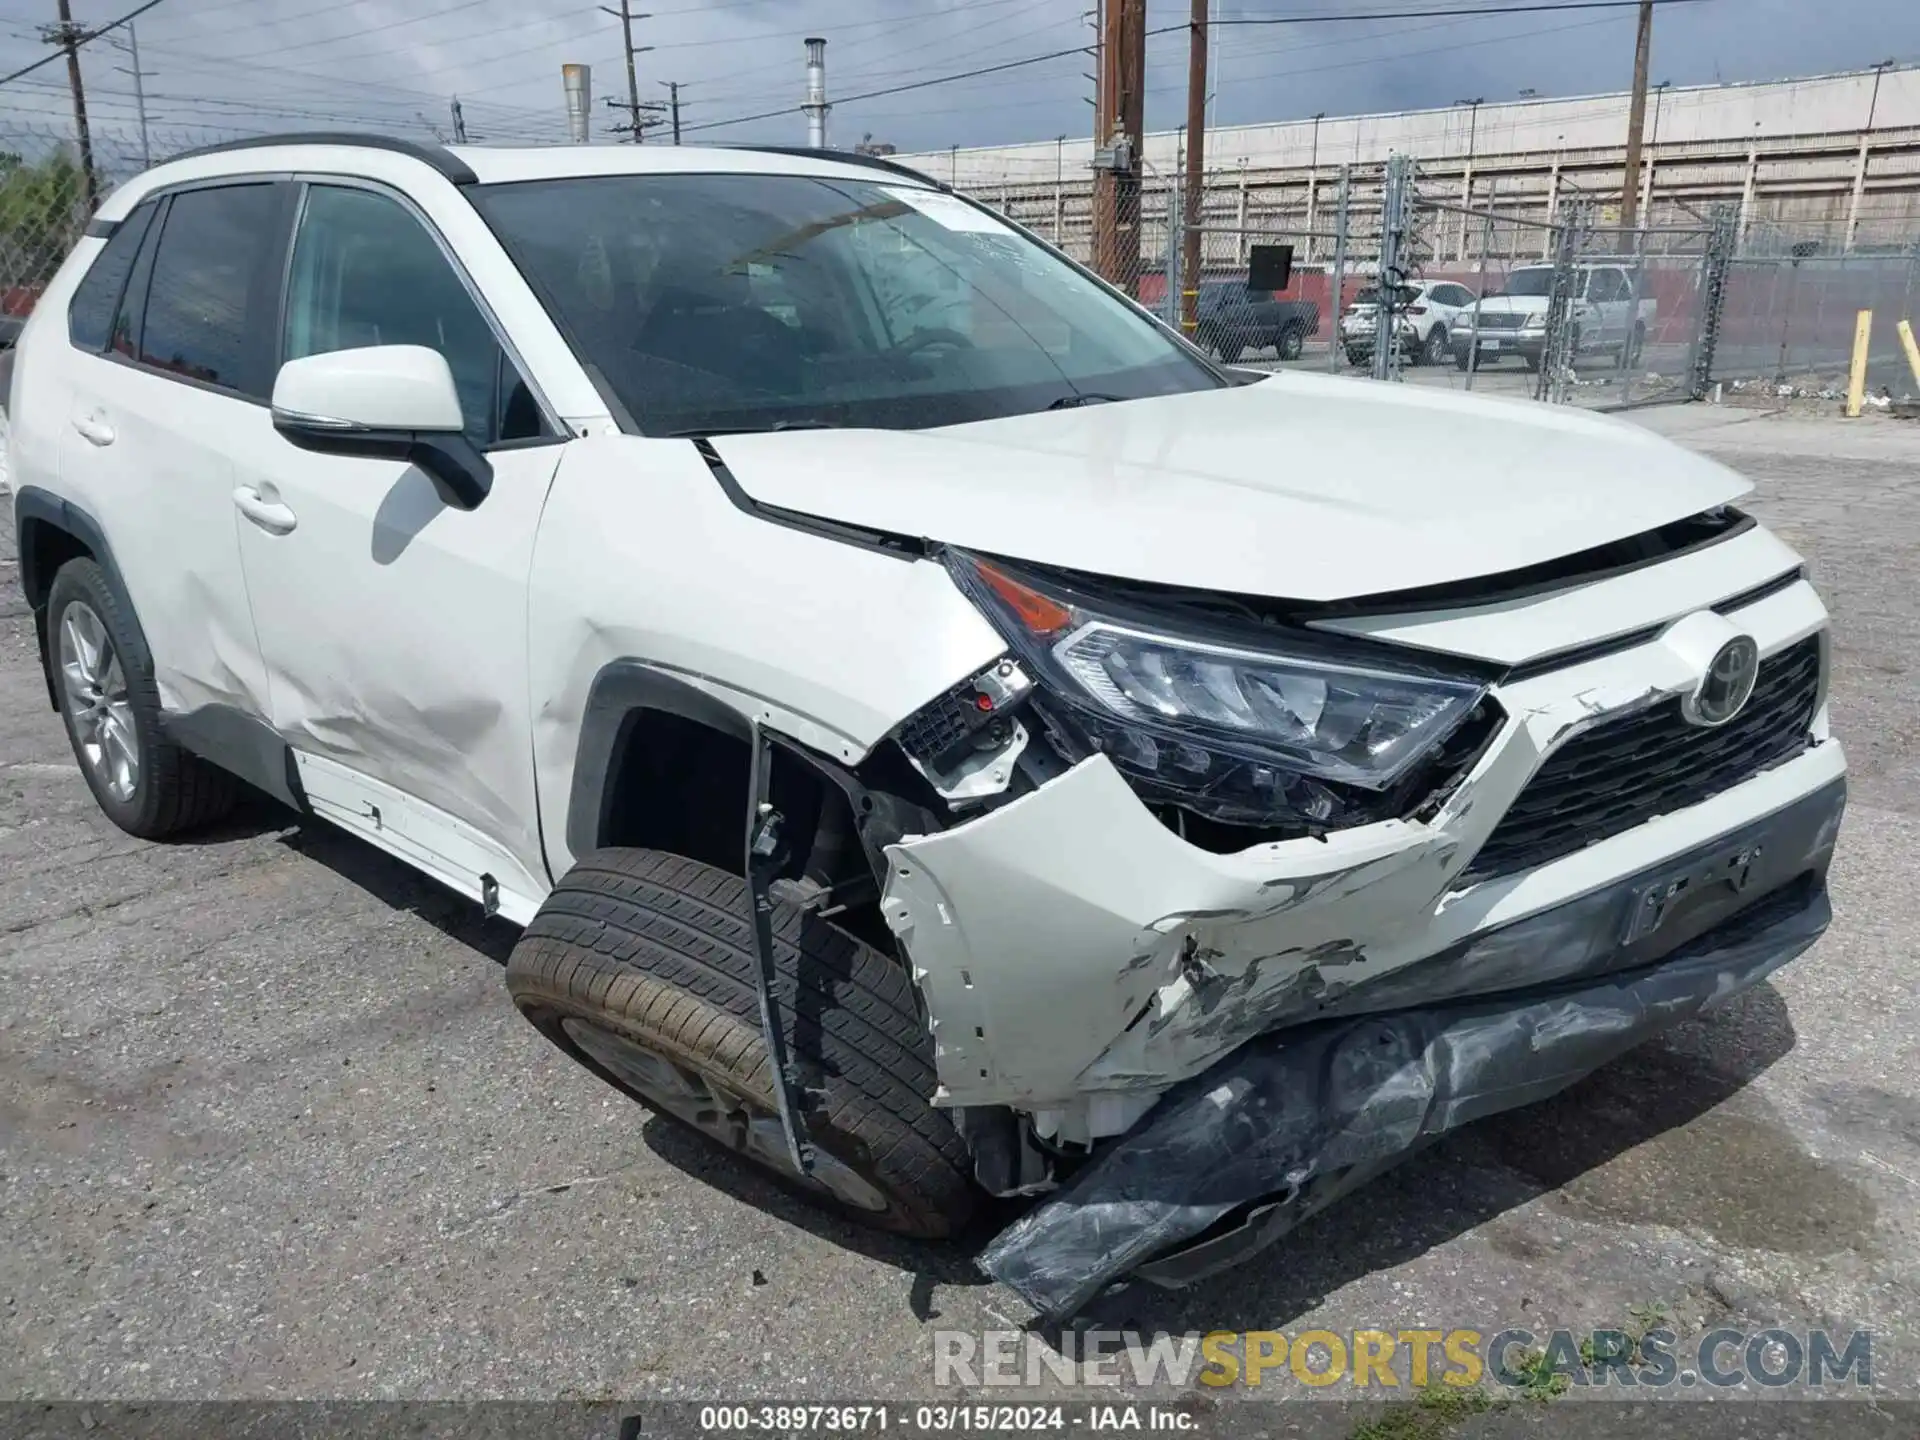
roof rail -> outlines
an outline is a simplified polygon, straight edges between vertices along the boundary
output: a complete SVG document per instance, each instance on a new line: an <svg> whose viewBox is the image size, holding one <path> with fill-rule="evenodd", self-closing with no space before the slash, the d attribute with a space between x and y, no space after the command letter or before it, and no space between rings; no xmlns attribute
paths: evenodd
<svg viewBox="0 0 1920 1440"><path fill-rule="evenodd" d="M287 145L335 145L382 150L402 154L426 163L456 185L470 185L478 182L478 177L467 164L442 146L417 142L370 132L333 131L315 131L261 135L213 144L184 152L168 159L183 160L224 153Z"/></svg>
<svg viewBox="0 0 1920 1440"><path fill-rule="evenodd" d="M739 144L726 147L780 155L828 160L855 166L883 170L917 180L942 190L949 190L949 186L920 171L901 163L883 157L821 148L759 144Z"/></svg>

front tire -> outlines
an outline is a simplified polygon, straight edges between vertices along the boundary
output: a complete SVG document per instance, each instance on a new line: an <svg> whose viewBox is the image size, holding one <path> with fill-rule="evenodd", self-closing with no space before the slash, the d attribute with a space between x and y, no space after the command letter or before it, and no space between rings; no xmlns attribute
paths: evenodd
<svg viewBox="0 0 1920 1440"><path fill-rule="evenodd" d="M234 777L167 740L164 734L151 657L130 606L97 562L85 558L68 561L56 575L48 596L48 652L63 721L82 774L102 811L121 829L142 839L162 839L215 821L232 809L239 786Z"/></svg>
<svg viewBox="0 0 1920 1440"><path fill-rule="evenodd" d="M965 1226L975 1204L968 1153L946 1114L927 1103L936 1086L931 1039L905 971L886 956L790 906L774 909L775 960L788 1044L803 1073L819 1073L824 1094L806 1123L817 1154L812 1177L801 1176L787 1156L760 1022L749 895L743 878L694 860L652 850L615 848L589 853L562 879L526 929L508 961L507 988L521 1013L561 1050L615 1088L742 1156L790 1188L864 1225L916 1238L942 1238Z"/></svg>
<svg viewBox="0 0 1920 1440"><path fill-rule="evenodd" d="M1292 361L1300 359L1304 350L1304 332L1299 326L1290 326L1281 332L1276 341L1275 347L1278 358L1283 361Z"/></svg>
<svg viewBox="0 0 1920 1440"><path fill-rule="evenodd" d="M1217 356L1223 364L1232 365L1240 359L1243 347L1239 341L1221 338L1216 341L1214 346Z"/></svg>

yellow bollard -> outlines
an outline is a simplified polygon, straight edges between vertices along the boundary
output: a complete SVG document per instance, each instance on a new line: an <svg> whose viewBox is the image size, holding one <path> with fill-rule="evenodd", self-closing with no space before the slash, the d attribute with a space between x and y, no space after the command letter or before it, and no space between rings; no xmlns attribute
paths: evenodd
<svg viewBox="0 0 1920 1440"><path fill-rule="evenodd" d="M1850 418L1857 418L1862 412L1870 341L1872 314L1871 310L1860 310L1858 314L1845 413Z"/></svg>
<svg viewBox="0 0 1920 1440"><path fill-rule="evenodd" d="M1917 385L1920 385L1920 345L1916 344L1913 328L1909 322L1903 319L1898 324L1897 329Z"/></svg>

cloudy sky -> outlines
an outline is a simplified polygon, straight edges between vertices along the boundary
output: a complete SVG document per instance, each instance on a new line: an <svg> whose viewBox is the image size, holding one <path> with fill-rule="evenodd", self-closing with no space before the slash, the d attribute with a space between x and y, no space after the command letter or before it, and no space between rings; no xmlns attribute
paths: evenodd
<svg viewBox="0 0 1920 1440"><path fill-rule="evenodd" d="M597 129L622 119L602 101L626 96L618 19L577 0L165 0L136 24L154 153L230 134L345 125L447 135L456 95L473 139L555 139L564 136L559 70L565 60L593 65ZM744 123L725 123L799 104L805 35L827 36L834 141L847 144L867 131L911 151L1087 133L1092 57L1074 52L997 73L859 101L856 95L1085 46L1093 37L1085 0L634 0L653 14L634 27L643 100L666 99L665 80L680 81L687 140L804 142L798 110ZM1213 0L1217 19L1293 16L1342 17L1332 23L1222 26L1215 33L1216 124L1446 104L1465 97L1575 94L1623 88L1630 77L1634 24L1631 10L1381 19L1367 13L1455 9L1463 0ZM1767 78L1867 66L1887 58L1920 62L1920 0L1684 0L1656 12L1653 78L1678 84ZM131 55L103 38L83 52L87 90L102 151L137 150ZM0 88L0 134L62 130L71 124L64 63L57 61ZM1148 128L1171 128L1183 118L1187 36L1179 28L1149 40ZM37 31L55 13L55 0L0 0L0 75L48 53ZM77 21L96 25L127 11L137 0L74 0ZM1186 0L1149 0L1149 27L1184 25ZM1524 5L1542 0L1472 0L1472 4Z"/></svg>

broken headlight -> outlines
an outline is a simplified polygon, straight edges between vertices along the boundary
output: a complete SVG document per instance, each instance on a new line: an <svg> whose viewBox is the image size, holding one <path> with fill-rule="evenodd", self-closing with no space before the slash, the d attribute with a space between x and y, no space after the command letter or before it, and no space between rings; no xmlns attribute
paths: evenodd
<svg viewBox="0 0 1920 1440"><path fill-rule="evenodd" d="M1381 801L1473 713L1486 689L1479 680L1424 667L1417 659L1385 665L1341 641L1296 632L1268 637L1251 625L1229 628L1116 603L961 552L950 551L946 561L957 582L991 617L1042 685L1036 703L1065 750L1103 751L1143 795L1231 824L1331 828L1385 818Z"/></svg>

